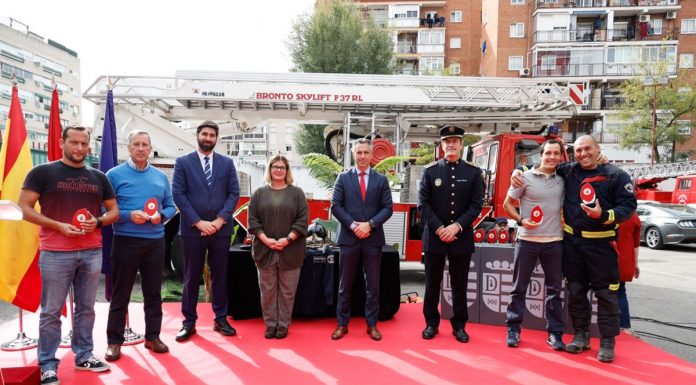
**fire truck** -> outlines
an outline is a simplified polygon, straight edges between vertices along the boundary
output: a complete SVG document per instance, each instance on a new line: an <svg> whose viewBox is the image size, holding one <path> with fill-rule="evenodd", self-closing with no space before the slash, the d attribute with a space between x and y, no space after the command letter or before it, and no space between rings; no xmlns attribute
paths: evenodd
<svg viewBox="0 0 696 385"><path fill-rule="evenodd" d="M687 162L658 164L652 166L624 167L624 169L632 178L636 184L636 196L638 200L643 200L694 206L696 207L696 161L689 161ZM671 191L662 189L658 184L669 179L675 179L674 189Z"/></svg>

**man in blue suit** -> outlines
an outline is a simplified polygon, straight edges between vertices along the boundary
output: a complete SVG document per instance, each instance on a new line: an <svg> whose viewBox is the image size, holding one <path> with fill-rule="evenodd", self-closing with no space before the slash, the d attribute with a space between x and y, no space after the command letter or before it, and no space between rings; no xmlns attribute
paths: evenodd
<svg viewBox="0 0 696 385"><path fill-rule="evenodd" d="M230 242L234 224L232 216L239 198L239 184L234 163L230 158L213 152L219 131L217 124L211 121L206 121L197 126L197 137L198 147L196 151L176 159L173 178L173 199L181 214L180 225L180 233L184 258L184 286L182 302L183 325L176 337L176 341L186 341L196 332L195 324L198 317L196 311L200 280L206 257L206 251L212 286L212 305L215 317L214 330L226 336L234 336L237 332L228 322L227 268Z"/></svg>
<svg viewBox="0 0 696 385"><path fill-rule="evenodd" d="M383 225L392 215L392 203L391 192L387 178L371 169L370 164L372 157L372 143L367 139L358 139L353 145L354 168L339 175L334 186L331 210L340 223L338 242L340 249L339 271L340 277L337 311L337 327L330 338L337 340L347 334L351 308L351 296L355 277L361 261L366 282L366 297L365 314L368 335L374 340L379 341L382 337L376 326L379 309L379 284L382 250L385 240Z"/></svg>

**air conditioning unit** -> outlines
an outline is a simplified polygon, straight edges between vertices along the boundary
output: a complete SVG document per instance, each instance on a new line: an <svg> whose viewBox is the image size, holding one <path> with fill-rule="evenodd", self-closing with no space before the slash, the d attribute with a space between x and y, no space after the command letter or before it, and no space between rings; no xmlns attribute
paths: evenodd
<svg viewBox="0 0 696 385"><path fill-rule="evenodd" d="M519 76L522 77L529 77L531 73L529 68L521 68L519 71Z"/></svg>
<svg viewBox="0 0 696 385"><path fill-rule="evenodd" d="M247 121L237 121L236 124L238 130L244 132L248 132L252 130L254 128L249 126Z"/></svg>
<svg viewBox="0 0 696 385"><path fill-rule="evenodd" d="M676 5L678 4L678 0L668 0L667 3L669 5Z"/></svg>
<svg viewBox="0 0 696 385"><path fill-rule="evenodd" d="M666 13L666 19L676 19L677 17L677 12L675 11L671 11Z"/></svg>
<svg viewBox="0 0 696 385"><path fill-rule="evenodd" d="M640 15L639 18L639 22L648 22L652 19L651 18L649 14L644 14L646 15Z"/></svg>
<svg viewBox="0 0 696 385"><path fill-rule="evenodd" d="M38 66L42 65L40 64L42 63L38 60L35 60L33 63Z"/></svg>

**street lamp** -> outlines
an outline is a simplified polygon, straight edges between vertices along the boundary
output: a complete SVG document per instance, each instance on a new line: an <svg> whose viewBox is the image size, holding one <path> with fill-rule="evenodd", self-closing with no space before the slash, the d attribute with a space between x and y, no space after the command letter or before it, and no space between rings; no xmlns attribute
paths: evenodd
<svg viewBox="0 0 696 385"><path fill-rule="evenodd" d="M668 76L660 76L658 77L644 77L644 86L653 86L653 105L652 118L651 141L651 165L654 165L655 155L656 128L657 122L657 102L656 93L657 85L668 85Z"/></svg>

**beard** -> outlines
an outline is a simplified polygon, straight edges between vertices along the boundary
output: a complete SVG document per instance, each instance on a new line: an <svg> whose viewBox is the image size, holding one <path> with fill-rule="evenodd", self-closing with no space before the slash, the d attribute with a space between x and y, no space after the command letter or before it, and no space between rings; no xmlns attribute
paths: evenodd
<svg viewBox="0 0 696 385"><path fill-rule="evenodd" d="M75 156L72 154L66 151L64 151L64 156L70 161L74 163L80 163L84 161L86 157L86 155L79 156Z"/></svg>
<svg viewBox="0 0 696 385"><path fill-rule="evenodd" d="M216 144L216 142L212 142L204 140L198 139L198 145L200 149L204 152L211 152L214 148Z"/></svg>

